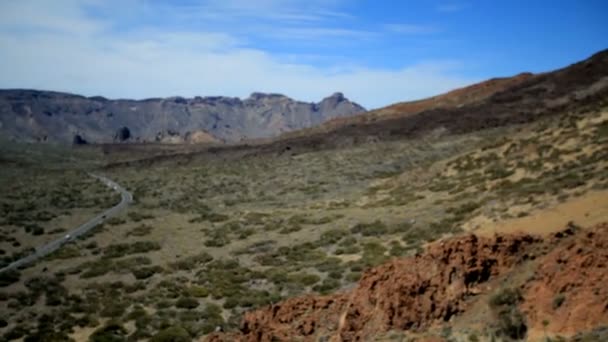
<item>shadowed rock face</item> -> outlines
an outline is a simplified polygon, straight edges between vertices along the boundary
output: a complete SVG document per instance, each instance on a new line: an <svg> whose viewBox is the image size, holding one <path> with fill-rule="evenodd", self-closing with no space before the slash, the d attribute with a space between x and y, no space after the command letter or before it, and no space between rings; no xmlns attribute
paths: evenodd
<svg viewBox="0 0 608 342"><path fill-rule="evenodd" d="M76 136L91 143L134 142L197 142L205 134L204 141L221 141L232 142L248 139L271 137L290 131L317 125L329 119L354 115L366 111L363 107L346 99L341 93L337 93L317 103L300 102L279 94L254 93L246 99L223 97L197 97L190 99L178 97L137 100L110 100L99 96L90 97L47 91L25 90L0 90L0 135L19 141L41 141L72 143Z"/></svg>

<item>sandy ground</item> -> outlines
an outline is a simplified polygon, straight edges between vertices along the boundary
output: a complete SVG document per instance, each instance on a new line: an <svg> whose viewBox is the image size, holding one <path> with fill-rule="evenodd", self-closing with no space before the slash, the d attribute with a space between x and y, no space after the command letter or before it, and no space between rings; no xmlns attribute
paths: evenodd
<svg viewBox="0 0 608 342"><path fill-rule="evenodd" d="M572 198L565 202L556 205L552 207L531 212L529 216L496 222L488 220L477 229L475 233L481 235L492 235L495 233L508 233L523 232L544 235L558 231L562 229L571 221L577 225L585 227L593 226L599 223L608 221L608 191L593 191L579 197Z"/></svg>

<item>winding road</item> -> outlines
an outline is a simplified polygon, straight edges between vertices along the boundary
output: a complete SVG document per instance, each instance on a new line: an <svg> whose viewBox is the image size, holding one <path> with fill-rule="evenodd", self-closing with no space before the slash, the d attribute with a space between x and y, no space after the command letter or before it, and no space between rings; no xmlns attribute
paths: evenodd
<svg viewBox="0 0 608 342"><path fill-rule="evenodd" d="M89 175L99 180L107 186L121 194L121 201L113 207L104 211L91 219L87 222L66 233L64 236L36 248L35 252L29 255L15 261L0 270L0 273L16 269L22 266L32 263L38 259L48 255L57 250L67 243L85 234L103 222L116 215L130 204L133 200L132 194L115 182L103 176L90 173Z"/></svg>

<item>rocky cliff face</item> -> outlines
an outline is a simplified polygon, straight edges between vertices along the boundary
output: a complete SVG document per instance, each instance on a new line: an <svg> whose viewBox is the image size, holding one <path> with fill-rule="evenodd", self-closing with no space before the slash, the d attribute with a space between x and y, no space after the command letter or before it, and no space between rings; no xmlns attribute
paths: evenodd
<svg viewBox="0 0 608 342"><path fill-rule="evenodd" d="M141 100L111 100L101 97L88 97L56 92L29 90L0 90L0 134L12 139L22 141L45 141L71 143L164 142L168 143L225 141L230 142L275 136L285 132L312 126L333 118L349 116L363 112L364 108L348 100L339 92L316 103L303 103L279 94L254 93L246 99L223 97L197 97L189 99L180 97L160 98Z"/></svg>

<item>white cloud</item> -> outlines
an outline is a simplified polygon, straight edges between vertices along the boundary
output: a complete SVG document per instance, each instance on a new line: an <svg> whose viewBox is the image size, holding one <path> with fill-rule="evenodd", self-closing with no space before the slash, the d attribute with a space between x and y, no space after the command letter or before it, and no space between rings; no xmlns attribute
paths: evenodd
<svg viewBox="0 0 608 342"><path fill-rule="evenodd" d="M244 97L255 91L283 93L294 98L309 101L316 101L336 91L342 91L350 98L369 108L377 107L400 101L433 95L469 83L473 80L453 75L458 69L458 63L439 61L406 66L395 70L360 66L355 63L322 67L273 54L258 48L245 47L239 39L228 33L180 31L155 28L140 28L121 34L114 33L103 21L91 20L80 11L73 9L69 11L46 12L45 27L57 27L58 18L73 23L78 29L74 33L67 27L60 26L60 30L36 30L17 33L0 25L0 88L32 88L74 92L86 95L101 95L113 98L138 98L171 96L220 95ZM333 31L317 31L318 35L332 35ZM27 20L21 23L22 29L30 25ZM347 31L335 34L351 34Z"/></svg>
<svg viewBox="0 0 608 342"><path fill-rule="evenodd" d="M3 1L0 5L0 29L5 30L42 30L60 33L80 34L87 35L98 31L106 24L100 20L96 20L86 17L82 9L82 5L94 3L90 1L64 0L49 1L20 0L18 1Z"/></svg>

